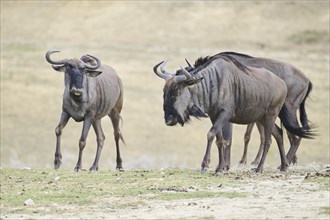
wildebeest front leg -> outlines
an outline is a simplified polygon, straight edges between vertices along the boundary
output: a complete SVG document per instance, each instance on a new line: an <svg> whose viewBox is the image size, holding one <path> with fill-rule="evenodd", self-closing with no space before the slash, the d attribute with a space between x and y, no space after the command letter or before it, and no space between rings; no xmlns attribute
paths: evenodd
<svg viewBox="0 0 330 220"><path fill-rule="evenodd" d="M211 119L213 123L212 127L208 133L207 138L208 136L208 141L207 148L211 149L211 145L215 136L217 137L217 143L219 154L219 163L216 169L216 174L223 171L226 164L224 150L224 145L226 144L223 137L223 128L226 128L229 123L229 118L230 118L229 114L224 111L220 113L219 113L218 117L214 120Z"/></svg>
<svg viewBox="0 0 330 220"><path fill-rule="evenodd" d="M207 140L208 139L206 151L201 165L201 171L202 173L206 172L210 165L210 153L211 147L214 137L210 136L210 138L208 134L208 136Z"/></svg>
<svg viewBox="0 0 330 220"><path fill-rule="evenodd" d="M225 120L218 117L217 119L213 120L211 119L213 125L209 132L208 131L207 140L207 146L206 150L201 166L201 171L202 173L206 172L209 167L210 163L210 154L211 148L214 138L219 131L221 130L223 125L220 124L224 121L225 121ZM226 123L224 127L226 135L231 137L232 133L232 126L229 122L229 120L228 119L228 124ZM230 146L229 146L226 147L226 155L230 158ZM228 162L230 163L230 159L229 160ZM225 114L223 113L223 115L227 115Z"/></svg>
<svg viewBox="0 0 330 220"><path fill-rule="evenodd" d="M263 149L263 153L260 161L258 166L255 170L255 172L260 173L263 171L264 163L270 147L271 143L271 137L275 123L275 121L277 114L272 114L274 115L265 115L261 122L264 128L265 139L265 143Z"/></svg>
<svg viewBox="0 0 330 220"><path fill-rule="evenodd" d="M96 156L93 164L90 168L89 170L92 171L97 171L98 169L98 165L100 156L104 143L105 137L104 133L102 129L101 122L100 118L99 120L97 120L92 123L97 139L97 147Z"/></svg>
<svg viewBox="0 0 330 220"><path fill-rule="evenodd" d="M230 169L231 150L232 138L232 125L229 121L228 123L226 123L222 130L223 133L223 137L225 141L224 148L225 146L225 151L224 155L225 159L225 169L228 170Z"/></svg>
<svg viewBox="0 0 330 220"><path fill-rule="evenodd" d="M259 164L260 160L263 150L265 142L264 128L263 127L261 123L260 122L256 122L260 137L260 144L258 152L255 158L251 164L251 165L256 166Z"/></svg>
<svg viewBox="0 0 330 220"><path fill-rule="evenodd" d="M70 115L65 112L62 112L59 124L58 125L55 130L56 136L56 147L54 163L54 169L58 169L60 166L62 162L61 163L62 156L60 148L61 142L61 136L63 128L65 127L67 123L70 118Z"/></svg>
<svg viewBox="0 0 330 220"><path fill-rule="evenodd" d="M79 142L79 155L77 164L74 170L74 171L78 172L82 170L82 157L83 151L85 147L86 143L86 139L90 128L91 126L93 117L91 116L87 116L84 121L83 126L82 133Z"/></svg>

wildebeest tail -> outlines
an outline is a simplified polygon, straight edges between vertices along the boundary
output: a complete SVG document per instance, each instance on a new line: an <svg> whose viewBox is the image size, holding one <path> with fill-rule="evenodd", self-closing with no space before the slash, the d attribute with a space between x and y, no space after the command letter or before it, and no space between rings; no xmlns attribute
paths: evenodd
<svg viewBox="0 0 330 220"><path fill-rule="evenodd" d="M281 120L282 123L286 129L288 131L292 134L293 134L300 137L310 139L314 138L315 134L309 129L303 128L305 127L300 127L296 125L295 124L290 116L288 109L287 108L285 103L280 111L279 115L278 115Z"/></svg>
<svg viewBox="0 0 330 220"><path fill-rule="evenodd" d="M121 131L119 130L121 129L118 129L120 141L121 140L125 146L126 144L126 143L123 136L122 135ZM121 116L119 115L121 123L121 126L123 126L123 120Z"/></svg>
<svg viewBox="0 0 330 220"><path fill-rule="evenodd" d="M312 89L312 84L313 83L309 82L308 89L306 94L303 100L300 105L299 109L300 113L300 121L304 129L310 129L310 127L308 123L307 112L306 114L305 106L305 102L308 96Z"/></svg>

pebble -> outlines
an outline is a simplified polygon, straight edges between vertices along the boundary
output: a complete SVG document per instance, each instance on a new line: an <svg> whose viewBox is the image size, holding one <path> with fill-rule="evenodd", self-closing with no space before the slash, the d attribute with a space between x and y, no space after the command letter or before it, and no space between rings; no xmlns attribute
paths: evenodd
<svg viewBox="0 0 330 220"><path fill-rule="evenodd" d="M27 199L24 203L25 206L30 206L35 205L34 201L31 199Z"/></svg>
<svg viewBox="0 0 330 220"><path fill-rule="evenodd" d="M60 179L60 177L58 176L56 177L52 180L49 181L48 184L54 183L59 181Z"/></svg>

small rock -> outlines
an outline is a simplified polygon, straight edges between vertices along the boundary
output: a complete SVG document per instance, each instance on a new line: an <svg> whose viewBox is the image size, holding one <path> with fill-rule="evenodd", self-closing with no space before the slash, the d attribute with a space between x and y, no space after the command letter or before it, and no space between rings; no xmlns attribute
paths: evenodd
<svg viewBox="0 0 330 220"><path fill-rule="evenodd" d="M30 206L35 205L34 201L31 199L27 199L24 203L25 206Z"/></svg>
<svg viewBox="0 0 330 220"><path fill-rule="evenodd" d="M198 204L195 202L190 202L189 201L188 206L196 206Z"/></svg>
<svg viewBox="0 0 330 220"><path fill-rule="evenodd" d="M165 177L165 172L161 172L160 176L161 174L161 177Z"/></svg>
<svg viewBox="0 0 330 220"><path fill-rule="evenodd" d="M31 168L29 167L25 167L22 169L27 170L31 170Z"/></svg>
<svg viewBox="0 0 330 220"><path fill-rule="evenodd" d="M56 177L52 180L49 181L48 184L54 183L59 181L60 179L59 175L58 177Z"/></svg>

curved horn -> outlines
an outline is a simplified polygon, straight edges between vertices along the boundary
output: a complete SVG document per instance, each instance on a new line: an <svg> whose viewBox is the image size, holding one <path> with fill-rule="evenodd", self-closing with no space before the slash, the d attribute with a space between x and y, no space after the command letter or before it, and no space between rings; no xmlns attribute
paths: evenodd
<svg viewBox="0 0 330 220"><path fill-rule="evenodd" d="M185 57L185 60L189 67L193 67L187 59Z"/></svg>
<svg viewBox="0 0 330 220"><path fill-rule="evenodd" d="M59 51L55 51L51 50L47 52L45 56L46 60L51 64L56 65L61 65L65 64L68 60L69 59L57 60L59 61L54 61L50 59L50 55L54 53L61 52Z"/></svg>
<svg viewBox="0 0 330 220"><path fill-rule="evenodd" d="M184 75L179 75L175 76L174 81L177 83L184 82L188 80L192 79L192 78L191 74L187 71L180 65L181 70L183 74Z"/></svg>
<svg viewBox="0 0 330 220"><path fill-rule="evenodd" d="M98 58L88 54L86 55L92 58L96 61L96 65L94 66L90 65L85 63L84 65L86 69L93 70L97 69L101 66L101 62L99 58L98 60Z"/></svg>
<svg viewBox="0 0 330 220"><path fill-rule="evenodd" d="M182 72L185 76L187 80L193 79L192 78L192 77L190 73L180 65Z"/></svg>
<svg viewBox="0 0 330 220"><path fill-rule="evenodd" d="M164 62L163 63L160 67L161 72L168 75L174 76L176 74L168 72L165 70L166 63L167 65L168 60L167 60Z"/></svg>
<svg viewBox="0 0 330 220"><path fill-rule="evenodd" d="M161 78L165 79L166 80L167 80L173 76L175 74L173 74L166 72L164 65L165 66L167 62L167 61L165 62L163 61L154 66L153 70L155 74ZM161 72L158 71L158 67L160 66Z"/></svg>

